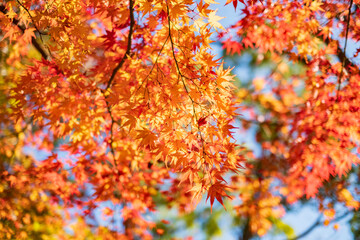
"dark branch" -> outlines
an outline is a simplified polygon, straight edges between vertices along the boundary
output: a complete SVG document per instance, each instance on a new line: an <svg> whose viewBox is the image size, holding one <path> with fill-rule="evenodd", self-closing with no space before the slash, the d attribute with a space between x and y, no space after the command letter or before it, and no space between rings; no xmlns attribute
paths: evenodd
<svg viewBox="0 0 360 240"><path fill-rule="evenodd" d="M343 54L343 58L341 70L339 75L338 84L337 92L336 97L336 101L338 101L338 95L340 90L342 77L343 75L344 68L346 63L346 51L348 39L349 27L350 26L351 10L353 2L353 0L350 0L350 3L348 11L348 15L346 28L345 41Z"/></svg>
<svg viewBox="0 0 360 240"><path fill-rule="evenodd" d="M246 221L246 223L244 227L242 232L242 236L240 236L239 240L249 240L253 237L253 233L251 232L250 225L250 217L248 217Z"/></svg>
<svg viewBox="0 0 360 240"><path fill-rule="evenodd" d="M33 18L28 9L18 0L17 0L18 4L26 11L30 18L33 24L33 25L38 33L39 33L40 38L42 41L42 37L40 36L45 35L47 34L42 33L38 28L35 23Z"/></svg>
<svg viewBox="0 0 360 240"><path fill-rule="evenodd" d="M31 42L32 44L35 48L41 55L44 59L48 59L49 57L48 55L42 47L36 40L34 37L32 37ZM19 20L14 18L13 17L12 23L18 27L22 32L23 33L25 32L26 28L23 26L19 24ZM0 5L0 12L2 12L5 16L7 13L7 11L5 7L6 6Z"/></svg>
<svg viewBox="0 0 360 240"><path fill-rule="evenodd" d="M299 235L294 238L287 239L290 240L297 240L304 237L310 233L317 227L321 224L323 224L322 217L322 215L320 215L314 223L305 231ZM347 216L351 213L352 213L352 211L348 211L342 215L335 218L330 221L330 223L335 222L337 222L341 220Z"/></svg>
<svg viewBox="0 0 360 240"><path fill-rule="evenodd" d="M133 0L129 0L130 6L130 29L128 35L128 41L127 48L126 52L124 56L119 63L114 69L110 78L107 85L106 90L108 90L111 86L116 74L123 65L126 59L127 59L131 52L132 38L133 30L135 23L134 15L134 11Z"/></svg>
<svg viewBox="0 0 360 240"><path fill-rule="evenodd" d="M344 68L346 68L346 66L356 67L356 66L345 54L341 48L338 41L336 39L335 42L336 41L338 46L337 49L337 53L336 55L341 63L344 63L345 61L345 64L343 64ZM331 43L330 42L330 39L326 39L325 42L327 44Z"/></svg>
<svg viewBox="0 0 360 240"><path fill-rule="evenodd" d="M114 161L115 170L116 174L118 172L117 165L115 158L115 151L113 145L113 128L116 122L112 113L112 110L110 105L107 99L108 99L108 95L106 95L107 90L110 88L114 79L116 74L123 65L125 61L131 53L132 37L134 26L135 25L134 12L133 0L129 0L130 20L130 27L128 35L128 40L127 49L124 56L118 64L114 69L110 78L108 82L105 90L101 90L102 93L105 99L107 109L111 119L110 134L110 150L112 154Z"/></svg>

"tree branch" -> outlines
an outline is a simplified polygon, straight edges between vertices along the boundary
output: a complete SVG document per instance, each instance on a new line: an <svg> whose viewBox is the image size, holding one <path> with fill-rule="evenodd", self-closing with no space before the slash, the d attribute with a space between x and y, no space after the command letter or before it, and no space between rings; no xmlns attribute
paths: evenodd
<svg viewBox="0 0 360 240"><path fill-rule="evenodd" d="M113 128L116 122L112 113L112 110L108 100L108 95L104 95L110 88L114 79L116 74L123 65L130 54L131 52L132 38L134 26L135 25L134 12L133 0L129 0L130 20L130 27L128 35L128 40L127 49L124 56L118 64L114 69L110 78L108 82L105 90L101 90L102 93L105 99L107 110L109 114L111 119L110 134L110 150L113 156L115 169L115 172L118 172L117 165L115 158L115 151L113 145Z"/></svg>
<svg viewBox="0 0 360 240"><path fill-rule="evenodd" d="M168 25L169 37L171 45L172 50L172 54L175 62L176 68L184 88L188 96L191 101L193 110L193 115L196 121L197 124L199 120L197 116L195 107L195 103L200 106L200 104L193 100L188 89L187 88L184 78L186 78L181 72L179 65L179 64L176 57L175 52L174 42L171 33L171 25L170 13L168 3L166 3L167 11ZM202 132L201 132L199 124L197 126L198 130L198 134L202 143L203 159L207 155L205 149L205 142L202 136Z"/></svg>
<svg viewBox="0 0 360 240"><path fill-rule="evenodd" d="M116 74L123 65L126 59L127 59L131 52L132 38L133 30L135 23L134 15L134 11L133 0L129 0L130 8L130 27L128 35L128 41L127 48L126 52L124 56L119 63L114 69L110 78L107 85L106 90L108 90L111 86Z"/></svg>
<svg viewBox="0 0 360 240"><path fill-rule="evenodd" d="M41 55L44 59L48 59L49 57L48 55L42 47L36 40L33 36L31 39L31 42L32 44L35 48ZM18 19L13 18L12 23L18 27L22 32L23 33L24 33L26 29L25 27L20 25ZM5 16L7 13L7 11L5 7L6 6L0 5L0 12L2 12Z"/></svg>
<svg viewBox="0 0 360 240"><path fill-rule="evenodd" d="M32 22L36 30L39 34L39 35L42 42L42 35L47 35L43 33L38 29L38 28L34 22L33 16L32 16L27 8L18 0L16 0L21 7L26 11Z"/></svg>
<svg viewBox="0 0 360 240"><path fill-rule="evenodd" d="M343 71L345 66L346 60L346 52L348 37L350 21L351 13L351 9L353 2L353 0L350 0L350 3L348 11L347 25L346 28L345 41L343 54L343 58L342 65L338 81L338 85L336 97L336 101L338 101L338 95L340 90L342 77L343 75Z"/></svg>
<svg viewBox="0 0 360 240"><path fill-rule="evenodd" d="M253 237L253 233L251 232L250 225L250 217L248 217L246 221L245 225L243 229L242 234L239 239L240 240L249 240Z"/></svg>
<svg viewBox="0 0 360 240"><path fill-rule="evenodd" d="M320 215L314 223L305 231L299 235L294 238L286 239L289 240L297 240L304 237L310 233L317 227L324 222L320 219L322 219L322 215ZM347 216L351 213L353 212L351 211L347 211L347 212L340 216L331 220L330 223L339 221L346 217Z"/></svg>

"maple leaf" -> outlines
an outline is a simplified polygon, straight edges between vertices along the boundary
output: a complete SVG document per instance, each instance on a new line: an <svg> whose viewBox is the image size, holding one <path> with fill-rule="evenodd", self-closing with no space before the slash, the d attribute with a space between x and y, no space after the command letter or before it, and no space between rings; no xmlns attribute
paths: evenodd
<svg viewBox="0 0 360 240"><path fill-rule="evenodd" d="M224 18L225 17L222 17L216 16L217 10L210 12L208 20L211 27L212 27L216 30L218 28L225 30L221 24L217 22L220 20Z"/></svg>
<svg viewBox="0 0 360 240"><path fill-rule="evenodd" d="M18 32L15 28L11 27L6 31L6 32L2 39L3 40L7 38L9 38L10 43L12 42L14 37Z"/></svg>
<svg viewBox="0 0 360 240"><path fill-rule="evenodd" d="M198 125L199 127L205 125L207 121L207 119L206 121L207 116L205 117L201 117L203 118L198 119Z"/></svg>
<svg viewBox="0 0 360 240"><path fill-rule="evenodd" d="M226 0L228 1L224 4L227 5L232 2L235 10L236 10L238 1L244 4L245 5L246 5L244 0Z"/></svg>
<svg viewBox="0 0 360 240"><path fill-rule="evenodd" d="M17 15L13 10L11 7L10 10L5 14L11 19L15 19L13 18L17 17Z"/></svg>
<svg viewBox="0 0 360 240"><path fill-rule="evenodd" d="M105 214L107 216L112 216L114 211L114 210L108 207L105 207L103 210L103 214Z"/></svg>
<svg viewBox="0 0 360 240"><path fill-rule="evenodd" d="M22 36L22 37L26 43L31 43L33 37L34 39L35 37L34 31L37 29L33 28L29 28L25 30Z"/></svg>
<svg viewBox="0 0 360 240"><path fill-rule="evenodd" d="M216 183L210 186L208 191L208 195L206 199L206 202L210 197L211 212L212 210L213 205L215 198L225 209L222 198L225 197L231 198L229 197L225 191L225 189L228 187L224 184L219 182L216 182Z"/></svg>
<svg viewBox="0 0 360 240"><path fill-rule="evenodd" d="M111 48L115 46L117 42L116 39L116 33L114 29L111 31L106 30L106 34L101 37L105 39L105 43L106 49L107 49Z"/></svg>
<svg viewBox="0 0 360 240"><path fill-rule="evenodd" d="M223 42L223 47L221 48L226 49L226 54L234 54L236 53L240 55L243 48L241 44L242 43L240 43L236 41L227 40Z"/></svg>
<svg viewBox="0 0 360 240"><path fill-rule="evenodd" d="M310 6L310 10L315 11L324 11L321 7L321 5L324 5L320 2L322 1L315 0L317 1L312 1Z"/></svg>
<svg viewBox="0 0 360 240"><path fill-rule="evenodd" d="M211 4L218 4L216 1L212 0L203 0L206 2L204 3Z"/></svg>

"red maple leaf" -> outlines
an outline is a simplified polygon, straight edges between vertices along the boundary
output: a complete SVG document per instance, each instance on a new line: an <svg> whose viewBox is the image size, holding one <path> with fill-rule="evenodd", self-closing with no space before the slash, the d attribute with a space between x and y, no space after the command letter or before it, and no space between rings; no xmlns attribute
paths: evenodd
<svg viewBox="0 0 360 240"><path fill-rule="evenodd" d="M198 125L199 127L205 125L207 121L206 119L207 117L208 116L204 117L203 117L198 120Z"/></svg>

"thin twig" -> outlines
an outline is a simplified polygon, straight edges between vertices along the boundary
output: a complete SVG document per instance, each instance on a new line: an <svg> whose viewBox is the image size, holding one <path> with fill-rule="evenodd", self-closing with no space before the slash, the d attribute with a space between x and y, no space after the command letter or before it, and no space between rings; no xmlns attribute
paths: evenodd
<svg viewBox="0 0 360 240"><path fill-rule="evenodd" d="M343 52L345 57L343 58L341 70L339 76L338 82L338 86L336 96L336 101L338 101L338 96L340 91L341 83L342 78L345 65L346 53L347 44L348 40L348 36L350 23L351 14L351 10L353 2L353 0L350 0L350 3L348 11L347 23L346 30L345 39L344 50Z"/></svg>
<svg viewBox="0 0 360 240"><path fill-rule="evenodd" d="M171 43L172 53L175 63L177 71L180 77L181 81L188 96L191 101L193 109L193 115L196 121L196 123L198 123L198 119L195 108L195 103L199 105L201 104L196 103L191 96L184 80L184 78L186 78L181 72L179 65L179 64L176 57L175 52L174 42L171 33L171 25L170 27L171 22L169 8L168 4L165 6L167 7L168 27L170 41ZM203 157L205 161L205 156L207 156L205 149L205 142L202 136L202 135L199 124L197 124L198 132L198 134L202 143Z"/></svg>
<svg viewBox="0 0 360 240"><path fill-rule="evenodd" d="M36 40L33 36L31 39L32 46L33 45L35 48L41 55L44 59L48 59L49 57L48 55L38 42ZM19 20L15 18L13 18L12 23L18 27L22 32L23 33L24 33L26 29L23 25L22 27L19 23ZM0 12L2 12L5 16L7 13L7 11L5 7L6 6L0 5Z"/></svg>
<svg viewBox="0 0 360 240"><path fill-rule="evenodd" d="M114 69L110 78L107 85L106 89L107 91L110 87L114 79L116 74L123 65L126 59L127 59L131 52L132 38L135 22L134 17L134 11L133 0L129 0L130 8L130 27L128 35L128 40L127 49L124 56L119 63Z"/></svg>
<svg viewBox="0 0 360 240"><path fill-rule="evenodd" d="M157 67L157 63L160 56L165 46L167 41L168 41L169 37L168 35L167 37L161 48L153 65L148 74L142 82L135 92L136 93L142 86L145 81L148 81L148 79L153 70L156 64Z"/></svg>
<svg viewBox="0 0 360 240"><path fill-rule="evenodd" d="M102 93L105 99L106 107L111 119L110 134L110 150L112 154L114 161L115 171L117 172L118 171L117 167L117 163L115 159L115 151L113 145L114 139L113 132L113 128L116 122L112 113L112 111L108 98L109 95L106 95L106 93L110 88L114 79L116 74L123 65L128 57L131 53L132 37L134 29L135 22L134 17L134 11L133 0L129 0L130 20L130 27L128 35L128 42L127 49L124 56L118 64L114 69L110 78L108 82L105 90L101 90Z"/></svg>
<svg viewBox="0 0 360 240"><path fill-rule="evenodd" d="M21 7L27 12L36 30L39 34L41 40L43 43L42 35L47 35L41 32L40 31L37 27L34 21L32 16L27 8L18 0L16 0Z"/></svg>
<svg viewBox="0 0 360 240"><path fill-rule="evenodd" d="M299 235L294 238L290 238L286 240L297 240L304 237L310 233L317 227L324 222L320 219L322 219L322 215L320 215L314 223L305 231ZM340 216L331 220L330 219L330 223L335 222L337 222L341 220L347 216L351 213L353 212L351 211L347 211L347 212Z"/></svg>
<svg viewBox="0 0 360 240"><path fill-rule="evenodd" d="M195 104L195 102L190 95L185 83L184 79L184 75L182 74L176 57L175 52L174 42L172 38L171 32L171 28L170 23L171 22L170 17L169 8L167 4L168 25L169 35L169 36L171 44L172 50L172 54L175 62L176 68L177 70L183 85L186 92L188 96L192 103L193 108L194 116L197 122L197 117L194 104Z"/></svg>

